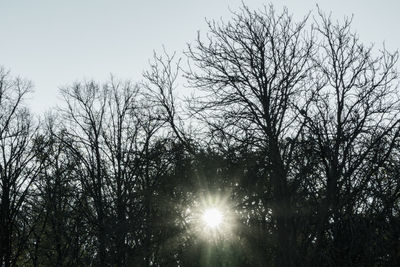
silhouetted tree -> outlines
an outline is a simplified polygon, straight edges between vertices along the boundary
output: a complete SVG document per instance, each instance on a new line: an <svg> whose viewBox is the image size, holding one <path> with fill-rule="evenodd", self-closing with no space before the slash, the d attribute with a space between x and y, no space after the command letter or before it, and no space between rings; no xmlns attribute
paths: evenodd
<svg viewBox="0 0 400 267"><path fill-rule="evenodd" d="M0 262L1 266L15 266L18 258L22 252L31 232L31 226L27 221L27 213L29 213L30 206L27 202L32 190L33 185L42 164L36 160L35 156L42 148L44 144L37 136L37 129L28 110L24 105L23 101L27 94L31 91L32 87L31 82L18 78L14 78L4 68L0 68L0 183Z"/></svg>
<svg viewBox="0 0 400 267"><path fill-rule="evenodd" d="M37 220L30 241L29 256L23 265L42 266L77 266L88 265L92 258L91 253L94 253L94 249L90 241L91 237L90 224L84 215L86 209L83 205L87 197L83 196L80 188L78 173L79 163L69 148L69 143L73 141L59 128L59 118L53 114L46 118L46 123L43 128L44 132L43 137L47 139L47 147L44 152L37 156L44 158L44 166L40 172L35 182L35 193L32 199L33 213L33 220Z"/></svg>
<svg viewBox="0 0 400 267"><path fill-rule="evenodd" d="M267 171L263 179L272 192L269 204L276 229L277 245L277 265L286 266L295 266L298 260L294 216L295 212L292 194L296 189L291 168L292 153L302 132L305 121L300 115L300 111L306 112L308 105L307 99L302 99L312 85L308 79L313 66L312 57L315 52L314 41L306 32L307 17L296 24L286 10L278 15L271 6L259 12L254 12L245 7L235 15L230 23L208 22L209 31L205 42L199 37L194 45L189 47L188 56L194 65L187 75L193 86L200 89L203 93L195 102L193 106L195 112L201 115L214 133L240 144L250 144L254 148L264 152L263 164ZM283 142L289 137L292 142Z"/></svg>
<svg viewBox="0 0 400 267"><path fill-rule="evenodd" d="M316 233L316 253L322 257L327 264L342 265L351 258L348 253L353 253L355 248L350 244L346 246L340 240L339 236L347 235L338 225L345 223L354 223L347 218L354 217L358 218L365 200L365 194L369 191L374 173L380 171L398 143L400 120L399 114L400 102L397 82L398 74L395 67L398 57L397 53L392 54L383 49L377 56L371 48L362 44L355 33L350 28L351 20L346 19L341 23L333 23L331 18L320 12L320 20L316 23L317 36L320 41L318 52L315 58L316 65L315 69L316 77L320 82L320 87L315 91L311 106L306 115L302 114L307 120L307 128L315 146L314 151L318 155L322 169L318 183L324 188L319 192L322 196L321 203L318 213L318 227ZM333 252L327 253L326 239L333 243L331 248ZM356 242L357 246L363 242ZM360 257L367 256L361 253Z"/></svg>
<svg viewBox="0 0 400 267"><path fill-rule="evenodd" d="M364 45L351 28L351 19L335 22L320 10L312 21L308 16L296 21L285 8L279 13L270 5L254 12L244 5L229 21L209 21L206 37L199 36L181 58L188 62L186 69L175 55L155 54L141 84L112 78L103 84L92 81L75 83L60 90L64 100L60 109L36 126L23 101L32 85L0 68L0 266L323 266L396 266L400 264L400 114L399 74L396 68L398 54ZM203 206L221 204L228 227L217 234L209 229L202 229L200 219ZM182 101L177 94L178 84L182 79L194 96Z"/></svg>

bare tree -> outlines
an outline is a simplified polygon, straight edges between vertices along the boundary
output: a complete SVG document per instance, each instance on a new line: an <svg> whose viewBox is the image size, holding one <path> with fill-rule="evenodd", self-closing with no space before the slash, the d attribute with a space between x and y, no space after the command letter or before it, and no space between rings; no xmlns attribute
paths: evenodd
<svg viewBox="0 0 400 267"><path fill-rule="evenodd" d="M158 116L158 120L165 122L169 127L176 139L185 146L189 153L195 154L194 145L195 138L193 138L187 128L185 127L184 118L182 118L183 112L181 108L181 103L177 101L176 88L177 90L177 81L181 74L181 59L176 59L176 53L170 55L164 50L162 55L154 53L152 61L150 63L150 68L144 72L145 83L143 85L146 89L146 94L150 103L156 108ZM194 118L185 119L186 121Z"/></svg>
<svg viewBox="0 0 400 267"><path fill-rule="evenodd" d="M396 266L400 264L400 114L398 54L364 45L351 28L351 18L336 22L319 10L313 21L307 16L297 22L285 8L279 13L270 5L254 12L244 5L229 21L208 21L208 31L189 45L184 55L188 63L186 70L174 54L155 54L141 84L112 78L107 83L79 82L61 89L64 102L58 113L47 121L46 130L35 123L23 102L32 87L30 82L12 76L0 67L0 266L33 265L84 266L216 265L271 266ZM232 232L221 236L217 241L199 237L195 220L190 217L202 200L202 195L214 195L227 205L224 219ZM189 85L186 89L196 91L184 106L176 91L181 78Z"/></svg>
<svg viewBox="0 0 400 267"><path fill-rule="evenodd" d="M153 141L162 124L144 98L139 86L128 82L121 82L113 79L107 85L109 93L105 110L104 124L102 134L104 141L103 151L105 156L105 162L109 169L107 177L107 195L116 211L116 225L115 229L116 251L114 263L119 266L125 266L129 263L128 258L132 258L128 253L130 249L137 249L142 242L144 247L150 250L149 242L151 234L147 232L143 237L133 233L142 228L150 229L150 200L152 193L153 176L149 177L149 166L152 160L149 156ZM145 256L148 265L151 260L148 252Z"/></svg>
<svg viewBox="0 0 400 267"><path fill-rule="evenodd" d="M142 255L145 263L139 264L150 264L153 253L151 249L153 208L151 204L158 176L166 169L168 162L160 162L156 164L152 155L157 139L157 134L163 123L158 117L157 112L148 102L138 86L130 82L121 82L112 78L110 82L101 86L93 82L75 85L62 91L68 107L63 110L66 133L72 141L68 148L80 163L82 172L79 179L84 195L91 197L87 207L93 207L95 218L91 214L91 208L88 209L87 216L92 219L92 224L96 230L97 244L99 256L97 260L99 264L115 263L117 267L135 263L132 259L140 261L138 255ZM134 251L136 255L130 255Z"/></svg>
<svg viewBox="0 0 400 267"><path fill-rule="evenodd" d="M34 185L35 191L29 199L32 205L31 220L35 222L33 231L29 241L29 246L24 256L19 259L21 263L26 264L29 262L34 266L76 266L87 265L92 257L93 246L89 240L92 238L88 221L83 215L86 209L82 205L84 197L80 188L78 173L80 173L78 159L74 155L69 148L71 141L70 136L64 132L60 126L60 119L56 114L52 113L47 115L43 129L42 137L46 139L46 148L43 152L38 154L38 157L44 159L44 166L39 173Z"/></svg>
<svg viewBox="0 0 400 267"><path fill-rule="evenodd" d="M32 87L31 83L20 78L14 78L2 67L0 71L0 170L0 191L1 195L0 210L0 262L1 266L15 266L18 256L21 254L31 230L29 224L25 224L27 218L24 218L22 210L30 208L25 206L27 199L32 189L32 185L40 168L41 164L35 157L37 153L43 145L37 137L37 128L34 124L28 109L24 106L23 101L27 94L31 91Z"/></svg>
<svg viewBox="0 0 400 267"><path fill-rule="evenodd" d="M265 152L264 164L269 171L265 178L265 183L270 183L273 199L271 203L273 218L276 223L278 246L277 264L284 266L295 266L297 261L294 213L291 191L293 192L290 166L292 159L291 154L301 134L305 120L300 117L300 112L306 112L309 103L300 98L308 93L310 72L312 65L311 59L314 52L314 43L311 35L306 32L306 18L298 23L294 22L286 9L281 14L277 14L271 5L258 12L252 12L245 5L239 13L235 13L232 21L228 23L208 22L209 31L205 42L199 37L194 46L189 46L188 56L193 64L192 69L187 75L193 86L200 89L203 93L193 106L194 110L201 116L215 134L242 144L248 144Z"/></svg>
<svg viewBox="0 0 400 267"><path fill-rule="evenodd" d="M357 35L351 30L351 19L346 19L341 23L333 23L331 18L319 11L319 17L316 21L316 27L319 41L319 52L315 58L316 67L315 71L317 79L323 82L315 93L310 109L301 115L306 118L311 140L315 140L315 150L319 157L323 171L321 179L317 184L323 185L323 200L319 212L319 227L317 233L317 249L321 255L323 250L327 250L323 244L327 238L339 240L340 232L336 227L340 222L341 218L350 217L361 212L361 200L365 191L371 183L371 177L380 169L390 156L398 141L400 127L400 119L399 115L400 101L397 84L398 80L398 73L395 67L398 57L398 53L390 53L384 49L378 54L372 48L362 44ZM336 255L336 259L344 256ZM332 231L332 237L327 231Z"/></svg>
<svg viewBox="0 0 400 267"><path fill-rule="evenodd" d="M105 193L105 183L106 169L103 163L102 142L102 132L104 121L105 108L107 103L107 95L106 88L103 88L93 82L88 82L83 84L78 83L61 91L67 105L63 111L64 121L64 128L74 142L68 144L81 166L80 182L83 190L86 196L90 197L90 202L93 202L93 207L94 215L91 209L87 210L87 215L94 226L98 251L97 265L105 266L107 262L106 250L107 246L106 216Z"/></svg>

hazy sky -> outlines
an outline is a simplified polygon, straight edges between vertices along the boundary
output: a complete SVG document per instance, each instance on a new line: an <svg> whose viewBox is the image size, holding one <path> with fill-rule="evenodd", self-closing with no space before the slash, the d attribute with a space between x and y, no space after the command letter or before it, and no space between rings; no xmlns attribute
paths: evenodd
<svg viewBox="0 0 400 267"><path fill-rule="evenodd" d="M32 96L31 105L34 112L42 112L56 105L59 100L59 87L84 79L106 80L112 72L119 78L140 80L142 72L146 67L154 49L160 51L163 44L168 51L182 51L188 42L195 40L197 31L206 32L205 19L230 18L229 9L236 10L241 4L242 0L132 0L128 1L116 0L0 0L0 64L11 70L13 74L32 80L35 86L35 92ZM305 16L309 10L315 10L317 2L325 12L331 11L334 18L340 19L345 15L354 15L353 28L357 30L362 40L367 43L373 42L380 47L385 40L386 47L392 50L400 48L400 0L324 0L319 1L303 0L272 1L244 0L244 3L253 9L261 8L264 4L273 3L278 10L285 5L297 17Z"/></svg>

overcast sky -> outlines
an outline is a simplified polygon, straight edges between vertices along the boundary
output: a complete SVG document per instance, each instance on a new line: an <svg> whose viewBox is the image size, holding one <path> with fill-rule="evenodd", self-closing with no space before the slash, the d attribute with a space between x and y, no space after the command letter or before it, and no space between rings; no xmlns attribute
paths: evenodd
<svg viewBox="0 0 400 267"><path fill-rule="evenodd" d="M168 51L182 51L188 42L195 40L197 31L205 32L205 18L211 19L230 18L229 10L236 10L241 4L242 0L132 0L128 1L116 0L70 0L66 1L48 0L0 0L0 65L10 69L13 74L32 80L35 86L31 101L32 111L39 113L51 109L59 100L58 88L82 79L106 80L111 73L122 79L139 80L154 50L161 50L163 44ZM319 1L305 0L270 1L252 0L242 1L252 9L259 9L265 4L272 3L279 10L285 5L296 17L301 17L311 10L315 10L317 2L325 12L332 12L333 17L339 19L346 15L354 15L353 27L365 43L374 43L379 47L385 42L387 48L393 50L400 48L400 0L323 0Z"/></svg>

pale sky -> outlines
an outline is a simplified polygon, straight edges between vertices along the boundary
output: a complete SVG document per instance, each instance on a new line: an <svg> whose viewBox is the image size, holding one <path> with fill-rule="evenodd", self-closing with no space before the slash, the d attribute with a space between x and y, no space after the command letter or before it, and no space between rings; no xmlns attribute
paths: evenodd
<svg viewBox="0 0 400 267"><path fill-rule="evenodd" d="M34 113L41 113L50 109L60 102L59 88L79 80L90 79L101 81L107 80L111 73L122 79L140 80L142 72L146 68L154 50L161 51L163 44L167 50L181 52L188 42L192 42L196 37L198 29L202 33L206 32L205 18L209 19L230 18L229 9L236 11L241 4L241 0L126 0L0 0L0 65L10 69L12 73L33 81L35 91L29 102ZM326 12L332 12L333 18L341 19L346 15L354 15L353 27L359 34L361 39L368 44L373 42L380 48L384 41L386 46L391 51L400 48L400 0L319 0L295 0L279 1L243 0L251 9L261 8L265 4L272 3L279 10L285 5L292 14L299 18L316 9L316 3Z"/></svg>

